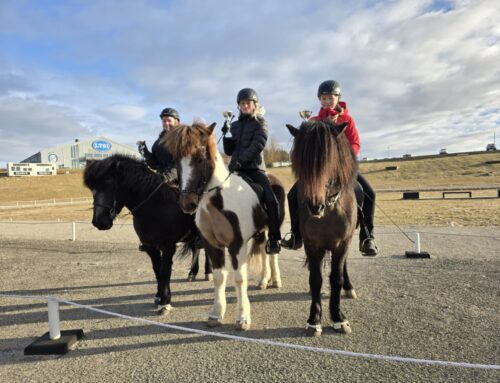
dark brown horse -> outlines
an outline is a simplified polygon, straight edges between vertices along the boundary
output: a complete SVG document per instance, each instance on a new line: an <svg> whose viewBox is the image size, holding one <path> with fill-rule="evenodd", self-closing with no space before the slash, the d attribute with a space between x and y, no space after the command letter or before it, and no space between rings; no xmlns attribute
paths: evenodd
<svg viewBox="0 0 500 383"><path fill-rule="evenodd" d="M330 298L330 314L335 332L351 333L350 324L340 309L340 294L343 287L348 297L355 298L355 293L348 276L346 262L348 248L354 233L357 221L357 210L354 186L357 170L357 163L350 144L343 133L346 124L339 125L326 121L305 121L298 129L290 125L287 126L294 139L291 157L293 173L297 179L299 203L299 218L309 272L309 281L312 302L306 328L309 334L320 335L322 331L321 322L322 314L321 299L322 275L321 268L326 252L331 251Z"/></svg>

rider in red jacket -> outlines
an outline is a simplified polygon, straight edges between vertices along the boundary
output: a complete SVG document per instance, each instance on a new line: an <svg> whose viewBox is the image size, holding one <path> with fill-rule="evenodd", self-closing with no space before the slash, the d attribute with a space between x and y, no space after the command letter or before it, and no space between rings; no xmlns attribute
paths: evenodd
<svg viewBox="0 0 500 383"><path fill-rule="evenodd" d="M313 120L318 120L329 119L338 124L346 122L348 123L344 131L344 133L351 144L355 154L358 155L360 148L359 136L353 119L349 114L346 103L339 100L341 93L340 83L332 80L327 80L320 84L317 95L321 104L321 108L317 116L310 118ZM359 208L360 233L359 237L360 241L359 248L362 254L368 256L374 256L378 254L378 249L375 243L373 232L373 228L375 201L375 193L365 178L358 172L357 179L357 194L363 195L362 208ZM285 239L281 243L283 247L291 249L299 249L302 245L302 239L299 226L298 212L298 194L296 182L287 194L291 221L291 234L289 239Z"/></svg>

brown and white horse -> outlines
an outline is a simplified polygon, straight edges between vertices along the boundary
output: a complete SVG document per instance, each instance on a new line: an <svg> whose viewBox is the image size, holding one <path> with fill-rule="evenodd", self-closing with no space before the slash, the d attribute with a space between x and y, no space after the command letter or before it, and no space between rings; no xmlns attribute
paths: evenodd
<svg viewBox="0 0 500 383"><path fill-rule="evenodd" d="M310 314L307 321L306 330L313 335L320 335L322 331L321 322L322 313L321 300L322 273L321 268L326 251L331 251L330 298L330 314L335 332L351 333L350 324L340 309L340 295L343 287L347 297L356 298L355 293L348 276L346 262L349 246L357 224L357 208L354 187L357 170L357 163L350 144L343 133L346 124L337 125L326 120L318 121L310 120L302 123L299 129L287 124L287 126L294 139L291 157L292 170L298 182L299 219L309 270L309 280L311 296Z"/></svg>
<svg viewBox="0 0 500 383"><path fill-rule="evenodd" d="M226 264L226 259L234 272L238 309L236 315L236 329L245 330L250 328L251 321L250 306L247 292L248 284L248 266L250 258L255 255L260 257L262 270L260 276L259 288L266 288L271 277L273 287L281 287L281 281L277 254L268 256L265 251L267 215L260 203L257 194L244 179L233 173L229 173L217 148L214 131L215 123L209 126L201 123L196 123L191 126L181 125L167 134L165 144L168 150L177 159L180 190L179 203L184 212L194 214L196 224L203 238L205 251L212 260L215 290L215 299L208 318L208 325L212 327L221 325L226 311L225 287L229 268ZM283 223L284 188L275 177L268 176L279 203L280 209L280 223ZM227 260L225 254L226 247L228 251Z"/></svg>

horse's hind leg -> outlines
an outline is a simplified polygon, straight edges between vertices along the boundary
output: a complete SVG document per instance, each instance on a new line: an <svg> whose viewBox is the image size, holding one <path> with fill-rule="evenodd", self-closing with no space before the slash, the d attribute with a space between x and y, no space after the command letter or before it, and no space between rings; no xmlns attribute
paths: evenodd
<svg viewBox="0 0 500 383"><path fill-rule="evenodd" d="M279 254L273 254L271 255L270 256L270 261L271 275L272 283L271 287L276 288L280 288L282 287L282 283L281 279L279 266L278 262L278 258Z"/></svg>
<svg viewBox="0 0 500 383"><path fill-rule="evenodd" d="M192 260L189 273L188 274L187 280L188 282L193 281L195 280L197 275L199 271L199 257L200 249L197 249L193 247L191 248L192 252Z"/></svg>
<svg viewBox="0 0 500 383"><path fill-rule="evenodd" d="M261 266L262 264L260 280L258 285L258 289L267 289L269 281L270 281L271 277L271 272L269 264L269 256L265 251L261 245L261 251L259 255L261 259Z"/></svg>
<svg viewBox="0 0 500 383"><path fill-rule="evenodd" d="M205 280L208 281L212 281L213 279L213 273L212 264L209 257L205 254Z"/></svg>
<svg viewBox="0 0 500 383"><path fill-rule="evenodd" d="M343 274L344 279L343 282L343 288L345 292L347 298L356 299L357 295L350 281L350 280L347 269L347 259L344 263Z"/></svg>
<svg viewBox="0 0 500 383"><path fill-rule="evenodd" d="M321 319L322 315L321 298L322 277L321 270L321 266L325 251L316 251L314 252L306 246L306 251L309 269L309 280L311 299L310 313L306 328L307 333L311 335L318 336L322 333Z"/></svg>
<svg viewBox="0 0 500 383"><path fill-rule="evenodd" d="M347 246L343 245L332 252L332 262L330 278L331 291L330 298L330 313L333 324L334 331L347 334L352 331L349 323L340 309L340 297L341 291L344 281L344 275Z"/></svg>

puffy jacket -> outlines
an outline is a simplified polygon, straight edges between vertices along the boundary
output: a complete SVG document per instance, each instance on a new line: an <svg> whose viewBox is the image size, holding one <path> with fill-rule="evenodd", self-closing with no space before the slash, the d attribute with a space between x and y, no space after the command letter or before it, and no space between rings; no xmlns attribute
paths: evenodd
<svg viewBox="0 0 500 383"><path fill-rule="evenodd" d="M267 140L268 135L267 130L267 124L263 117L255 117L241 114L237 121L231 123L230 132L232 137L225 137L223 141L224 151L226 155L231 155L231 163L239 162L242 166L242 169L256 169L265 170L265 165L263 159L263 153Z"/></svg>
<svg viewBox="0 0 500 383"><path fill-rule="evenodd" d="M150 152L146 148L144 155L147 165L153 169L159 172L166 173L171 171L176 165L175 161L173 157L160 142L164 134L164 131L161 132L157 140L154 143Z"/></svg>
<svg viewBox="0 0 500 383"><path fill-rule="evenodd" d="M360 148L360 144L359 135L353 118L350 115L346 103L342 101L339 101L339 105L342 109L342 112L335 109L325 109L321 108L317 116L311 118L311 120L319 120L338 115L336 122L338 124L346 122L348 123L344 131L345 136L351 144L352 147L355 154L358 155Z"/></svg>

